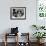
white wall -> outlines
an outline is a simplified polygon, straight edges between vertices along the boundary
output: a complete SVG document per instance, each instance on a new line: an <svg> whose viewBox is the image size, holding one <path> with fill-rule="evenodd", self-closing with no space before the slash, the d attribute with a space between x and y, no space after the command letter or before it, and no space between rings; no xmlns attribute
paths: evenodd
<svg viewBox="0 0 46 46"><path fill-rule="evenodd" d="M28 32L32 30L29 30L29 28L32 24L36 24L36 0L13 0L15 1L11 0L2 0L4 1L0 0L0 33L5 32L3 30L13 27L19 26L17 27L19 27L19 31L22 32ZM26 20L10 20L10 7L26 7Z"/></svg>
<svg viewBox="0 0 46 46"><path fill-rule="evenodd" d="M36 24L36 0L0 0L0 34L4 33L7 29L11 28L12 27L17 27L15 26L19 27L19 31L22 32L30 32L31 37L32 36L32 32L33 32L31 28L32 23L33 24ZM26 20L10 20L10 7L26 7ZM10 30L6 31L8 32Z"/></svg>

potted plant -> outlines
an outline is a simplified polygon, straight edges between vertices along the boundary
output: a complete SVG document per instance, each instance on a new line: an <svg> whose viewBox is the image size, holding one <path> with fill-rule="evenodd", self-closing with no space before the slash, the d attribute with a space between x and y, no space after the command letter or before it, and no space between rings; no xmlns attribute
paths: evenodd
<svg viewBox="0 0 46 46"><path fill-rule="evenodd" d="M43 37L46 38L43 36L46 36L45 34L46 34L45 32L36 32L33 34L37 39L38 43L42 43L40 41Z"/></svg>

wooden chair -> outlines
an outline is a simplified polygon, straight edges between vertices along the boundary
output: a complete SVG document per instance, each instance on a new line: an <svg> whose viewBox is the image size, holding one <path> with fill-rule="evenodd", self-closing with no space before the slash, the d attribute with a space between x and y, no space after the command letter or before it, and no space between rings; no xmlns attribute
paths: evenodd
<svg viewBox="0 0 46 46"><path fill-rule="evenodd" d="M21 46L21 45L24 46L30 46L29 37L29 33L21 33L22 40L25 39L27 40L23 42L21 40L20 45Z"/></svg>
<svg viewBox="0 0 46 46"><path fill-rule="evenodd" d="M15 46L18 46L18 33L17 34L13 34L5 33L5 42L4 40L5 46L9 45L8 44L7 40L8 36L7 38L8 35L10 39L10 36L17 36L17 38L15 38L16 41L17 39L16 44Z"/></svg>

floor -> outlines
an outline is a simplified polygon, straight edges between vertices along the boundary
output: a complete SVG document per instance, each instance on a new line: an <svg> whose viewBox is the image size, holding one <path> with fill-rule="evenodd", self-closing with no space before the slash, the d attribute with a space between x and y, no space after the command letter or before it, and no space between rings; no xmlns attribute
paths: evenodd
<svg viewBox="0 0 46 46"><path fill-rule="evenodd" d="M15 46L15 43L8 43L8 45L6 46ZM29 46L37 46L37 43L31 42L33 43L29 43L32 45ZM0 41L0 46L4 46L4 45L3 41L2 44ZM46 46L46 43L43 43L45 44L40 46ZM22 44L21 46L23 46ZM24 46L25 46L25 45L24 44Z"/></svg>

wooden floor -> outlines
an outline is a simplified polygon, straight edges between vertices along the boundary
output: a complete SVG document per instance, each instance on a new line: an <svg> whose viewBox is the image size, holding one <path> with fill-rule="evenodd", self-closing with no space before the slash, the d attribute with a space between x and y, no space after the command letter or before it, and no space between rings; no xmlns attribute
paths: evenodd
<svg viewBox="0 0 46 46"><path fill-rule="evenodd" d="M37 46L37 43L32 42L31 44L30 42L30 46ZM7 44L9 45L6 46L15 46L15 43L11 43L13 42ZM0 41L0 46L4 46L4 45L3 41L2 44ZM42 46L46 46L46 43L42 44L44 45L40 45Z"/></svg>

